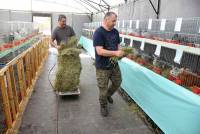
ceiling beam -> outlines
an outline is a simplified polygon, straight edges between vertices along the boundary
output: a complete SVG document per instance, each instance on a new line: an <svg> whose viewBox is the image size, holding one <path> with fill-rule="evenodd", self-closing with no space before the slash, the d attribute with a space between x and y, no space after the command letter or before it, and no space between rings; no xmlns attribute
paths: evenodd
<svg viewBox="0 0 200 134"><path fill-rule="evenodd" d="M84 7L89 11L91 12L89 13L94 13L92 11L81 2L79 0L75 0L75 2L76 2Z"/></svg>
<svg viewBox="0 0 200 134"><path fill-rule="evenodd" d="M106 2L104 1L106 0L101 0L109 7L111 6Z"/></svg>
<svg viewBox="0 0 200 134"><path fill-rule="evenodd" d="M97 5L103 7L107 9L108 8L107 5L103 5L99 3L94 2L94 1L89 0L85 0L89 2ZM101 1L100 0L100 2L101 2Z"/></svg>
<svg viewBox="0 0 200 134"><path fill-rule="evenodd" d="M50 3L57 4L58 5L65 6L75 9L84 13L84 11L79 8L69 5L70 4L60 3L55 1L41 0L35 0L33 1L38 1ZM86 13L87 13L87 12L86 11Z"/></svg>
<svg viewBox="0 0 200 134"><path fill-rule="evenodd" d="M83 3L84 3L94 9L99 12L100 10L96 7L90 3L86 0L78 0L81 1Z"/></svg>
<svg viewBox="0 0 200 134"><path fill-rule="evenodd" d="M157 7L157 9L156 9L151 0L149 0L150 3L153 9L156 14L157 19L159 19L160 9L160 1L162 0L158 0Z"/></svg>

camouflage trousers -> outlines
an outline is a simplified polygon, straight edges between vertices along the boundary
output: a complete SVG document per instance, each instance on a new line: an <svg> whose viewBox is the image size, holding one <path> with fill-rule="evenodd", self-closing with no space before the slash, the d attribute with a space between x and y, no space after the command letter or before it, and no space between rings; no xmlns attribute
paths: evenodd
<svg viewBox="0 0 200 134"><path fill-rule="evenodd" d="M120 87L122 79L121 81L121 74L118 64L116 67L110 70L96 69L97 84L99 89L99 101L101 105L107 105L107 98L108 96L112 96L119 87ZM109 79L111 83L109 85Z"/></svg>

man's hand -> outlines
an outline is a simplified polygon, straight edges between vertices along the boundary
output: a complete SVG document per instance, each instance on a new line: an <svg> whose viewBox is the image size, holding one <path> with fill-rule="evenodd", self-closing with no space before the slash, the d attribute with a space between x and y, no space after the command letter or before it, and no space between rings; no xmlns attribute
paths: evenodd
<svg viewBox="0 0 200 134"><path fill-rule="evenodd" d="M52 38L50 42L51 46L52 47L57 48L57 44L55 43L53 39Z"/></svg>
<svg viewBox="0 0 200 134"><path fill-rule="evenodd" d="M56 45L56 47L58 50L62 47L59 45L60 46Z"/></svg>
<svg viewBox="0 0 200 134"><path fill-rule="evenodd" d="M105 49L101 46L96 46L96 48L97 54L102 56L109 57L113 57L114 56L119 57L123 57L124 55L124 51L122 50L115 50L117 51L107 50Z"/></svg>
<svg viewBox="0 0 200 134"><path fill-rule="evenodd" d="M59 50L60 49L60 45L58 46L57 44L53 43L51 46Z"/></svg>
<svg viewBox="0 0 200 134"><path fill-rule="evenodd" d="M123 57L124 53L125 52L121 50L117 50L116 52L115 50L115 56L119 57Z"/></svg>

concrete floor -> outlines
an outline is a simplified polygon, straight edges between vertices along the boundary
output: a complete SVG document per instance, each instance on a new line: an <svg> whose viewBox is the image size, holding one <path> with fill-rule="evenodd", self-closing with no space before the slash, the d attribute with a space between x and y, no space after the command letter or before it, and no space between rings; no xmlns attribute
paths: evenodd
<svg viewBox="0 0 200 134"><path fill-rule="evenodd" d="M90 57L86 54L82 52L81 57L82 69L80 87L81 93L79 97L75 96L62 97L58 97L53 90L48 80L48 73L51 68L56 61L56 55L50 54L45 65L41 74L36 84L35 89L30 100L23 117L21 126L19 132L21 134L58 134L56 133L63 134L152 134L152 133L136 114L132 112L127 104L121 97L118 93L115 93L113 97L114 101L114 105L109 105L109 117L102 117L100 114L100 110L98 100L98 91L95 73L95 69L93 65L93 62ZM50 75L51 81L55 78L55 68Z"/></svg>

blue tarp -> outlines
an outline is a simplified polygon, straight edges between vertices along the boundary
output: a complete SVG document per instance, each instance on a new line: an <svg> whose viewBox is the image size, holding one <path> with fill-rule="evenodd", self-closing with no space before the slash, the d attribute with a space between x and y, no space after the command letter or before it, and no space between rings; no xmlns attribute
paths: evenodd
<svg viewBox="0 0 200 134"><path fill-rule="evenodd" d="M164 133L169 134L200 134L200 96L196 95L187 89L176 84L146 68L124 57L119 63L120 68L122 75L122 84L121 86L128 94L144 111L161 129ZM85 48L91 55L95 52L90 52L94 49L92 45L92 41L84 37L82 37L82 40L87 39L86 41L82 41L84 49ZM87 48L92 47L93 48Z"/></svg>
<svg viewBox="0 0 200 134"><path fill-rule="evenodd" d="M157 125L167 134L200 134L200 97L196 95L190 91L176 84L144 67L143 67L136 63L124 57L119 63L120 68L122 75L122 87L134 100Z"/></svg>
<svg viewBox="0 0 200 134"><path fill-rule="evenodd" d="M82 35L79 41L79 44L81 44L85 50L89 53L92 58L95 58L95 51L93 45L93 41L92 40L87 38L83 36Z"/></svg>

